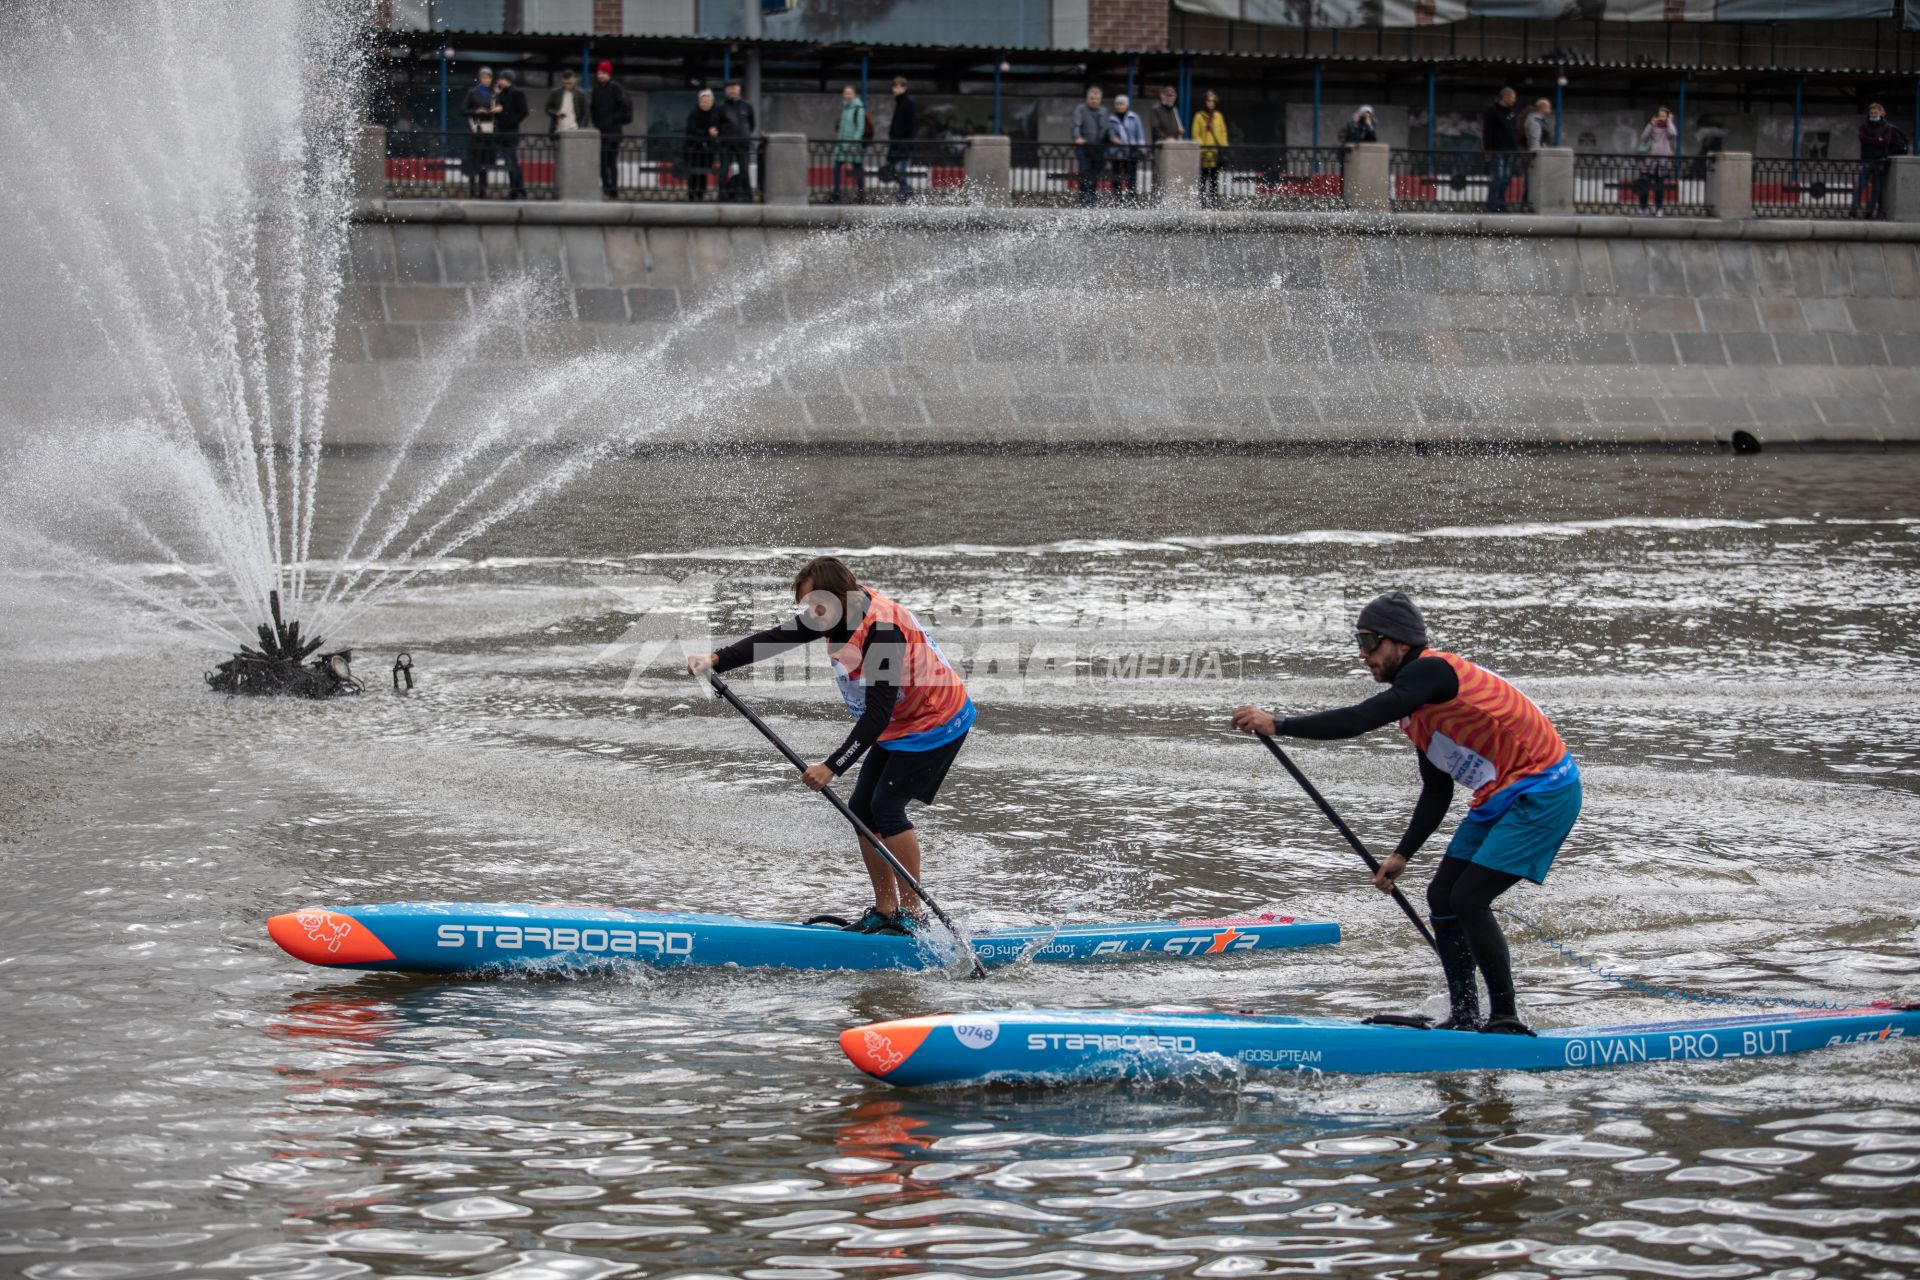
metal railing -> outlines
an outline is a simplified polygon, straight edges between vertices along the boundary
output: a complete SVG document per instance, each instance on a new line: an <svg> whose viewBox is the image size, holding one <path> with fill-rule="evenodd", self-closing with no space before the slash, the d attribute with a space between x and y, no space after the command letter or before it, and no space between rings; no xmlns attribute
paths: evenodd
<svg viewBox="0 0 1920 1280"><path fill-rule="evenodd" d="M1678 216L1709 217L1706 157L1673 157L1642 154L1577 154L1574 158L1574 210L1580 214L1672 213Z"/></svg>
<svg viewBox="0 0 1920 1280"><path fill-rule="evenodd" d="M1236 145L1220 149L1217 168L1201 170L1200 201L1209 206L1303 209L1343 208L1344 148Z"/></svg>
<svg viewBox="0 0 1920 1280"><path fill-rule="evenodd" d="M609 158L612 162L614 198L631 202L697 202L710 201L751 202L759 198L758 146L754 140L699 139L678 135L624 135L601 138L603 170ZM606 186L604 170L601 185Z"/></svg>
<svg viewBox="0 0 1920 1280"><path fill-rule="evenodd" d="M1848 217L1870 201L1876 175L1884 182L1887 167L1876 168L1873 161L1755 157L1753 164L1753 210L1755 217L1832 219Z"/></svg>
<svg viewBox="0 0 1920 1280"><path fill-rule="evenodd" d="M1108 205L1144 202L1154 194L1154 157L1151 145L1136 148L1137 154L1107 144L1083 147L1068 143L1044 143L1016 141L1011 148L1010 197L1014 204L1066 206L1074 203Z"/></svg>
<svg viewBox="0 0 1920 1280"><path fill-rule="evenodd" d="M955 196L965 187L965 140L883 140L842 141L809 139L807 186L811 203L878 203Z"/></svg>
<svg viewBox="0 0 1920 1280"><path fill-rule="evenodd" d="M556 199L557 195L555 139L545 134L516 133L434 132L387 132L384 173L387 198L510 198Z"/></svg>
<svg viewBox="0 0 1920 1280"><path fill-rule="evenodd" d="M1530 152L1487 152L1476 150L1396 150L1389 157L1392 208L1396 211L1499 212L1525 212L1525 184L1531 168Z"/></svg>

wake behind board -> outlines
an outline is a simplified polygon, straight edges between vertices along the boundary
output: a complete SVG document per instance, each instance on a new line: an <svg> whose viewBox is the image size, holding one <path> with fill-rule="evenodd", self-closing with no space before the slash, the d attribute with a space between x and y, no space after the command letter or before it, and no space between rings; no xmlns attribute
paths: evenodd
<svg viewBox="0 0 1920 1280"><path fill-rule="evenodd" d="M935 948L909 936L853 934L832 926L766 922L739 917L578 906L474 903L397 903L329 908L311 907L269 919L269 935L288 953L309 963L340 968L439 974L495 969L560 969L632 962L652 966L727 965L813 970L930 969L945 965ZM975 952L988 968L1009 965L1029 956L1039 962L1066 963L1148 956L1200 959L1339 941L1338 924L1265 914L1248 918L1105 925L1080 925L987 932L970 939Z"/></svg>
<svg viewBox="0 0 1920 1280"><path fill-rule="evenodd" d="M1287 1071L1375 1074L1477 1070L1549 1070L1654 1061L1767 1056L1846 1044L1882 1044L1920 1035L1920 1007L1878 1004L1853 1009L1763 1014L1620 1026L1596 1026L1543 1030L1533 1037L1375 1025L1343 1019L1156 1009L1128 1011L1030 1010L938 1015L858 1026L840 1033L841 1047L856 1067L891 1084L910 1086L1016 1081L1050 1083Z"/></svg>

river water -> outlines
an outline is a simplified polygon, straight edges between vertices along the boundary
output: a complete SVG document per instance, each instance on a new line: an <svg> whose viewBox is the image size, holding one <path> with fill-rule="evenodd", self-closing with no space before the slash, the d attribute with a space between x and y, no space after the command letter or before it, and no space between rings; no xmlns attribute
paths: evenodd
<svg viewBox="0 0 1920 1280"><path fill-rule="evenodd" d="M1584 764L1587 809L1547 884L1508 895L1514 911L1622 972L1715 992L1847 1000L1920 993L1920 678L1920 455L1527 454L1511 457L1141 453L689 456L619 461L407 584L350 628L368 695L329 705L229 701L195 686L212 653L52 604L45 584L9 578L0 630L0 854L11 884L0 910L0 1272L46 1279L132 1276L949 1277L996 1280L1142 1275L1888 1277L1920 1274L1920 1051L1900 1043L1762 1060L1370 1080L1286 1076L1185 1086L901 1092L853 1073L833 1042L847 1024L948 1008L1176 1003L1343 1014L1439 1007L1439 979L1411 931L1273 762L1223 723L1238 702L1311 710L1370 692L1348 640L1351 612L1384 587L1411 591L1441 642L1514 678L1551 712ZM982 719L937 806L923 814L931 885L968 925L1284 911L1340 920L1343 945L1219 963L1026 968L993 977L699 972L567 980L431 981L317 971L279 953L261 922L296 905L423 898L600 902L790 918L865 901L845 834L741 720L672 674L684 652L776 620L796 561L826 548L912 607L971 668ZM1377 845L1396 837L1417 786L1411 750L1393 733L1296 752L1331 800ZM1541 1025L1654 1020L1688 1011L1605 983L1513 925L1524 1015ZM820 670L798 663L737 686L812 757L838 743L845 721ZM329 459L318 547L354 516L381 455ZM384 666L405 646L422 679L409 698L388 692Z"/></svg>

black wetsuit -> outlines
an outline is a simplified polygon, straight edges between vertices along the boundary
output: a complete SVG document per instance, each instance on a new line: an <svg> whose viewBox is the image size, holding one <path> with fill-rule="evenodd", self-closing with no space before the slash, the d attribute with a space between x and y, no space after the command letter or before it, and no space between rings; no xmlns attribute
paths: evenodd
<svg viewBox="0 0 1920 1280"><path fill-rule="evenodd" d="M1453 858L1444 857L1425 894L1437 939L1444 950L1459 929L1487 983L1493 1015L1512 1016L1515 1009L1510 954L1490 904L1522 877ZM1412 650L1403 661L1388 689L1352 706L1315 714L1276 720L1277 735L1318 740L1349 739L1404 719L1424 706L1451 701L1459 692L1458 676L1448 661ZM1445 818L1453 797L1454 780L1420 751L1418 755L1422 789L1411 820L1394 851L1410 860Z"/></svg>

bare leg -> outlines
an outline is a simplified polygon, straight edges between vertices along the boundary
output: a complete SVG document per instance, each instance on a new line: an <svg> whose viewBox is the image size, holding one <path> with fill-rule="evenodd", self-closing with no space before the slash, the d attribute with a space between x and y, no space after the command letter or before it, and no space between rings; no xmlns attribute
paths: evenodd
<svg viewBox="0 0 1920 1280"><path fill-rule="evenodd" d="M906 904L911 908L919 906L919 900L905 883L900 881L888 864L866 840L860 842L861 855L874 889L875 906L883 913L891 914ZM918 880L921 866L921 851L916 829L909 829L896 835L883 838L883 843L910 875Z"/></svg>

